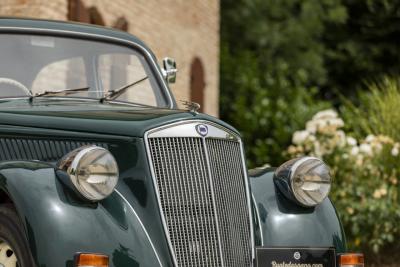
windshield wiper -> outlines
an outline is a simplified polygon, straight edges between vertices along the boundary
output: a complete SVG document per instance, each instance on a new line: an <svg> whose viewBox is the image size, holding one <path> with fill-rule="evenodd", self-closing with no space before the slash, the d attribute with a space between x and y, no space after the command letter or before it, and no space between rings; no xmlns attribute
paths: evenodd
<svg viewBox="0 0 400 267"><path fill-rule="evenodd" d="M34 98L38 97L49 96L66 96L81 92L86 92L91 88L89 87L83 87L81 88L77 88L67 89L55 91L47 91L33 95L30 96L29 101L31 102Z"/></svg>
<svg viewBox="0 0 400 267"><path fill-rule="evenodd" d="M105 101L110 101L114 100L123 94L128 89L148 79L148 76L145 77L132 83L130 83L121 87L120 88L108 91L108 92L104 97L100 98L100 101L101 103Z"/></svg>

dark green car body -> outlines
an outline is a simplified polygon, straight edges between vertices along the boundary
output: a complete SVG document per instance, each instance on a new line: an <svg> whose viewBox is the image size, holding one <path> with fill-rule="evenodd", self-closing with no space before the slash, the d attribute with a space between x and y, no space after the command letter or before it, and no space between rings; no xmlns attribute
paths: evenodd
<svg viewBox="0 0 400 267"><path fill-rule="evenodd" d="M238 135L237 130L216 118L203 114L178 109L172 96L168 108L145 107L78 99L38 99L32 102L27 99L0 99L0 201L13 203L23 223L32 254L38 267L74 266L74 255L79 252L89 252L107 254L110 258L110 267L156 266L175 266L165 231L146 149L145 135L149 130L162 126L185 121L195 121L215 123ZM346 252L345 238L335 209L329 199L314 208L304 208L284 197L274 185L273 168L249 172L254 240L253 247L315 247L334 248L337 253ZM93 144L107 148L113 155L118 163L120 176L116 189L110 196L99 202L89 202L78 197L65 186L58 177L55 163L72 149L89 144ZM78 37L136 47L146 50L147 57L155 61L153 54L140 40L126 33L104 28L58 22L32 20L0 19L0 33L23 33ZM169 90L162 78L160 69L153 69L159 82L170 96Z"/></svg>

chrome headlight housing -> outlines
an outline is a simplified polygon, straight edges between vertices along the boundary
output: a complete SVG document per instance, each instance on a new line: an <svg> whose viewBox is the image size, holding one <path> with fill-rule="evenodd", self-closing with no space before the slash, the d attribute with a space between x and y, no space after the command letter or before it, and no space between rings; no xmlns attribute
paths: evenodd
<svg viewBox="0 0 400 267"><path fill-rule="evenodd" d="M119 173L117 162L110 152L106 149L96 146L84 146L69 153L59 161L57 165L59 170L63 171L63 173L67 174L69 181L78 192L85 198L91 201L98 201L104 199L112 193L118 181Z"/></svg>
<svg viewBox="0 0 400 267"><path fill-rule="evenodd" d="M284 195L301 205L307 207L313 207L323 202L330 192L332 180L329 167L320 159L312 157L304 157L297 159L291 160L285 163L278 168L275 173L275 180L278 187Z"/></svg>

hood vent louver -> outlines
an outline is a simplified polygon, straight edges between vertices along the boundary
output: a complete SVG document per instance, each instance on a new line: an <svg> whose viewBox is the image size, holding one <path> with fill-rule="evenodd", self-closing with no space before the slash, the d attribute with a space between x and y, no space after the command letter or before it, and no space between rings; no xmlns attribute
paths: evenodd
<svg viewBox="0 0 400 267"><path fill-rule="evenodd" d="M0 138L0 161L13 160L36 160L48 162L53 162L57 161L65 155L73 150L82 146L89 145L96 145L107 149L107 144L103 143L92 142L84 141L59 140L37 139L11 138Z"/></svg>

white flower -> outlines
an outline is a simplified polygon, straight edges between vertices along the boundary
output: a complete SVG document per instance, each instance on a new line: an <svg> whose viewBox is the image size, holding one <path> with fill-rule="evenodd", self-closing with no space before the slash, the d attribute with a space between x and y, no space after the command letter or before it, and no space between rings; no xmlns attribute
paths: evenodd
<svg viewBox="0 0 400 267"><path fill-rule="evenodd" d="M351 215L354 214L354 209L350 207L348 207L346 208L347 212Z"/></svg>
<svg viewBox="0 0 400 267"><path fill-rule="evenodd" d="M318 128L318 122L313 120L309 121L306 124L306 130L311 133L316 133Z"/></svg>
<svg viewBox="0 0 400 267"><path fill-rule="evenodd" d="M297 131L294 133L292 138L292 142L297 145L304 143L310 134L308 131L303 130L301 131Z"/></svg>
<svg viewBox="0 0 400 267"><path fill-rule="evenodd" d="M317 139L315 135L310 134L308 138L309 141L311 142L315 142Z"/></svg>
<svg viewBox="0 0 400 267"><path fill-rule="evenodd" d="M319 158L322 158L324 153L323 154L323 150L320 143L317 140L314 144L314 155Z"/></svg>
<svg viewBox="0 0 400 267"><path fill-rule="evenodd" d="M338 128L340 128L344 126L344 123L342 119L340 118L334 118L332 119L328 119L327 122L328 125L334 126Z"/></svg>
<svg viewBox="0 0 400 267"><path fill-rule="evenodd" d="M344 123L342 119L338 118L314 118L314 119L306 123L306 130L310 132L311 133L316 133L316 132L324 134L334 134L337 130L338 129L344 126Z"/></svg>
<svg viewBox="0 0 400 267"><path fill-rule="evenodd" d="M337 112L331 109L327 109L329 110L324 110L319 112L314 115L312 119L315 120L322 119L326 119L337 118L338 115Z"/></svg>
<svg viewBox="0 0 400 267"><path fill-rule="evenodd" d="M376 200L377 199L381 198L382 195L380 189L376 189L373 194L373 196Z"/></svg>
<svg viewBox="0 0 400 267"><path fill-rule="evenodd" d="M375 198L378 199L382 197L387 195L387 190L386 188L382 188L380 189L376 189L373 194L374 199Z"/></svg>
<svg viewBox="0 0 400 267"><path fill-rule="evenodd" d="M365 154L370 155L374 154L373 153L371 145L364 143L365 144L361 144L360 147L360 151L364 153Z"/></svg>
<svg viewBox="0 0 400 267"><path fill-rule="evenodd" d="M392 156L396 157L397 156L399 155L399 150L398 146L394 146L391 151Z"/></svg>
<svg viewBox="0 0 400 267"><path fill-rule="evenodd" d="M335 131L339 128L340 128L343 122L340 118L340 120L336 119L318 119L307 122L306 126L306 130L312 133L314 133L318 132L324 134L334 134Z"/></svg>
<svg viewBox="0 0 400 267"><path fill-rule="evenodd" d="M385 188L381 188L380 191L381 195L383 196L387 195L387 189Z"/></svg>
<svg viewBox="0 0 400 267"><path fill-rule="evenodd" d="M365 141L369 143L373 142L376 138L374 135L371 134L366 137Z"/></svg>
<svg viewBox="0 0 400 267"><path fill-rule="evenodd" d="M353 148L352 146L351 153L350 151L351 155L353 155L354 156L358 154L359 152L359 147L358 146L354 146Z"/></svg>
<svg viewBox="0 0 400 267"><path fill-rule="evenodd" d="M351 137L347 137L346 140L348 145L352 146L356 146L357 144L357 140L355 138Z"/></svg>
<svg viewBox="0 0 400 267"><path fill-rule="evenodd" d="M376 143L372 144L374 148L376 151L381 152L383 148L383 145L380 143Z"/></svg>
<svg viewBox="0 0 400 267"><path fill-rule="evenodd" d="M334 141L338 142L336 144L341 147L343 147L345 145L346 141L346 137L344 132L340 130L336 132L336 140Z"/></svg>

